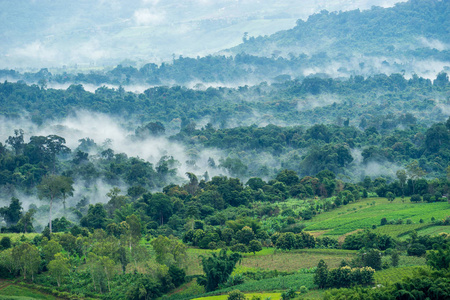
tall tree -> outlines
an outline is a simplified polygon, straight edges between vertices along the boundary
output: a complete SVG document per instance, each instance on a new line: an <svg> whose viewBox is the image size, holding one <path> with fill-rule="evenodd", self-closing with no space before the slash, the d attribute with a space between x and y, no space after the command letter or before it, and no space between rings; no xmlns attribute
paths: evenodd
<svg viewBox="0 0 450 300"><path fill-rule="evenodd" d="M65 257L62 253L58 253L54 255L54 260L50 261L48 265L48 269L51 275L54 276L57 282L58 287L60 287L63 277L69 273L70 271L69 259Z"/></svg>
<svg viewBox="0 0 450 300"><path fill-rule="evenodd" d="M52 233L52 210L53 202L62 198L65 198L65 195L73 195L73 180L67 177L59 175L52 175L43 178L40 185L37 186L38 190L38 197L41 199L46 199L50 201L49 218L49 225L50 233Z"/></svg>
<svg viewBox="0 0 450 300"><path fill-rule="evenodd" d="M7 224L7 226L11 226L16 224L19 221L22 216L22 206L18 198L13 197L12 196L10 205L8 207L4 207L0 208L0 214L5 220Z"/></svg>
<svg viewBox="0 0 450 300"><path fill-rule="evenodd" d="M151 244L153 248L156 253L156 261L161 264L166 264L164 265L170 266L173 264L177 265L177 267L183 267L186 259L186 255L187 246L174 238L170 238L159 235L158 238L152 240Z"/></svg>
<svg viewBox="0 0 450 300"><path fill-rule="evenodd" d="M10 145L12 146L15 151L15 154L18 155L23 151L24 143L24 139L23 134L24 136L24 131L21 129L15 129L14 132L14 136L9 136L7 140L5 142Z"/></svg>
<svg viewBox="0 0 450 300"><path fill-rule="evenodd" d="M32 281L34 278L34 274L36 274L39 268L41 261L40 255L38 249L33 245L27 243L23 243L13 248L12 253L13 258L16 268L21 272L25 280L27 277L27 275L31 275Z"/></svg>
<svg viewBox="0 0 450 300"><path fill-rule="evenodd" d="M407 172L412 181L413 189L413 195L415 192L415 184L416 180L421 178L427 174L426 171L421 168L417 160L415 160L406 166L406 168Z"/></svg>
<svg viewBox="0 0 450 300"><path fill-rule="evenodd" d="M318 285L320 289L321 288L325 288L327 284L328 271L328 267L326 263L322 260L320 260L318 264L317 269L314 276L314 283Z"/></svg>
<svg viewBox="0 0 450 300"><path fill-rule="evenodd" d="M238 253L233 253L229 255L222 249L219 254L213 253L211 257L202 257L202 264L205 275L198 279L200 284L204 285L207 291L212 291L216 289L218 285L227 281L230 275L233 271L237 262L241 259L241 255Z"/></svg>
<svg viewBox="0 0 450 300"><path fill-rule="evenodd" d="M407 176L406 171L402 169L403 170L398 170L396 173L397 178L398 178L401 185L402 192L402 196L404 193L404 189L407 178Z"/></svg>

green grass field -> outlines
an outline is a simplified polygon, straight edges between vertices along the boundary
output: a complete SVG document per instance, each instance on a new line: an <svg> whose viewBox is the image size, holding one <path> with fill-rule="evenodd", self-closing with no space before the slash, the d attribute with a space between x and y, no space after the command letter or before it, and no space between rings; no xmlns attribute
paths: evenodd
<svg viewBox="0 0 450 300"><path fill-rule="evenodd" d="M450 234L450 226L433 226L427 228L421 229L417 231L418 235L437 235L441 233L443 233Z"/></svg>
<svg viewBox="0 0 450 300"><path fill-rule="evenodd" d="M383 217L388 220L395 220L402 219L405 224L407 219L411 219L414 225L419 224L419 220L423 219L425 223L419 225L426 225L430 223L433 216L436 219L442 219L450 214L450 204L446 202L430 203L411 203L406 197L404 203L398 198L391 203L386 198L369 198L340 207L334 210L317 215L311 220L304 223L306 226L305 231L324 231L324 235L333 236L337 237L356 230L361 229L370 228L374 225L380 225L380 221Z"/></svg>
<svg viewBox="0 0 450 300"><path fill-rule="evenodd" d="M425 266L407 266L409 267L404 267L390 268L388 269L375 272L375 283L385 285L392 284L399 281L404 277L413 276L415 272L421 268L428 268Z"/></svg>
<svg viewBox="0 0 450 300"><path fill-rule="evenodd" d="M390 225L378 226L374 231L374 232L379 234L388 235L394 238L407 237L408 235L414 231L419 231L425 228L426 228L430 227L430 223L426 224L422 224L418 223L420 224L408 224L394 225Z"/></svg>
<svg viewBox="0 0 450 300"><path fill-rule="evenodd" d="M329 267L337 267L343 259L350 260L355 256L356 251L347 250L325 249L301 249L303 250L277 251L264 256L254 256L250 255L243 258L241 265L246 267L259 269L275 270L289 272L297 271L300 269L316 267L318 263L321 259L325 261Z"/></svg>
<svg viewBox="0 0 450 300"><path fill-rule="evenodd" d="M245 295L247 299L251 299L254 295L257 296L261 297L262 300L269 298L274 300L276 299L280 299L281 295L281 293L250 293ZM226 295L211 296L207 297L203 297L192 299L195 300L226 300L228 296L228 295L224 294Z"/></svg>
<svg viewBox="0 0 450 300"><path fill-rule="evenodd" d="M25 287L21 287L14 285L10 285L6 287L1 289L0 290L0 300L12 299L16 300L18 299L22 300L33 299L38 299L51 300L58 299L55 297L50 295L46 295L38 292L34 290L29 289Z"/></svg>
<svg viewBox="0 0 450 300"><path fill-rule="evenodd" d="M306 274L297 273L292 275L280 276L272 278L259 280L257 281L251 280L242 284L234 286L229 288L223 289L216 291L218 293L226 293L232 290L239 290L246 293L255 292L282 291L292 287L295 290L299 290L301 286L306 286L309 290L316 287L313 282L314 273Z"/></svg>
<svg viewBox="0 0 450 300"><path fill-rule="evenodd" d="M277 270L283 272L295 272L301 269L316 267L318 263L321 259L325 261L329 267L337 267L343 259L350 261L355 256L357 251L334 249L306 249L286 251L277 250L273 248L265 248L256 254L248 253L244 254L242 260L235 273L241 273L251 271L257 271L258 269L273 270ZM188 248L188 266L187 275L196 275L203 274L202 268L200 264L201 260L201 256L207 256L219 250L208 250Z"/></svg>

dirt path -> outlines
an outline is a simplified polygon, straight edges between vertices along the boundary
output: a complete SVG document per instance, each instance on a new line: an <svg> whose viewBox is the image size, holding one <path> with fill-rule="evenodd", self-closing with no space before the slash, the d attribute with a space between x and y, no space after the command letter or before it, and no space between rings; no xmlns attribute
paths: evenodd
<svg viewBox="0 0 450 300"><path fill-rule="evenodd" d="M11 281L4 280L0 280L0 290L1 290L13 284Z"/></svg>

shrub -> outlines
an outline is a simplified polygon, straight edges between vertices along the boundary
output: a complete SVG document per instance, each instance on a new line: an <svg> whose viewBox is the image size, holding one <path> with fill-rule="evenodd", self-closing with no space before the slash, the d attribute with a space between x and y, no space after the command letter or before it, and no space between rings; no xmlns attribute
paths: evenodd
<svg viewBox="0 0 450 300"><path fill-rule="evenodd" d="M399 254L397 250L393 250L395 251L392 251L391 256L391 264L393 267L397 267L399 263Z"/></svg>
<svg viewBox="0 0 450 300"><path fill-rule="evenodd" d="M301 286L299 290L301 294L304 294L308 292L308 288L304 286Z"/></svg>
<svg viewBox="0 0 450 300"><path fill-rule="evenodd" d="M248 250L247 246L241 243L240 243L233 245L230 249L234 252L239 252L244 253L248 252Z"/></svg>
<svg viewBox="0 0 450 300"><path fill-rule="evenodd" d="M249 246L248 248L249 252L253 252L255 255L255 252L258 252L262 250L262 245L260 241L256 240L252 240L251 242L250 240Z"/></svg>
<svg viewBox="0 0 450 300"><path fill-rule="evenodd" d="M238 290L234 290L228 293L228 295L227 300L245 300L245 294Z"/></svg>
<svg viewBox="0 0 450 300"><path fill-rule="evenodd" d="M424 202L428 202L428 203L432 202L432 195L430 194L424 194L423 196L423 200Z"/></svg>
<svg viewBox="0 0 450 300"><path fill-rule="evenodd" d="M410 199L411 202L420 202L422 200L420 195L416 194L414 195L412 195Z"/></svg>
<svg viewBox="0 0 450 300"><path fill-rule="evenodd" d="M370 250L363 254L363 261L364 265L372 268L376 270L381 270L382 267L381 262L381 252L376 249L370 249Z"/></svg>
<svg viewBox="0 0 450 300"><path fill-rule="evenodd" d="M330 287L337 288L344 287L348 287L354 285L368 285L373 283L375 270L371 267L355 268L351 268L348 266L330 270L327 280L327 286Z"/></svg>
<svg viewBox="0 0 450 300"><path fill-rule="evenodd" d="M424 245L417 243L413 243L407 250L407 254L410 256L418 256L418 257L422 256L426 254L426 248Z"/></svg>
<svg viewBox="0 0 450 300"><path fill-rule="evenodd" d="M394 201L395 197L395 195L391 192L387 192L386 197L390 202Z"/></svg>
<svg viewBox="0 0 450 300"><path fill-rule="evenodd" d="M320 287L318 288L323 288L327 286L328 276L328 268L326 263L322 260L320 260L317 267L314 277L314 284L318 285Z"/></svg>
<svg viewBox="0 0 450 300"><path fill-rule="evenodd" d="M7 236L6 236L2 238L0 242L0 249L9 249L11 246L11 239Z"/></svg>
<svg viewBox="0 0 450 300"><path fill-rule="evenodd" d="M244 283L244 276L241 274L237 274L233 276L230 276L225 284L225 285L229 287L237 285Z"/></svg>
<svg viewBox="0 0 450 300"><path fill-rule="evenodd" d="M291 288L287 290L281 294L281 299L284 300L288 300L294 298L296 296L295 291Z"/></svg>
<svg viewBox="0 0 450 300"><path fill-rule="evenodd" d="M388 222L386 218L384 217L383 217L380 222L380 226L383 226L387 224Z"/></svg>

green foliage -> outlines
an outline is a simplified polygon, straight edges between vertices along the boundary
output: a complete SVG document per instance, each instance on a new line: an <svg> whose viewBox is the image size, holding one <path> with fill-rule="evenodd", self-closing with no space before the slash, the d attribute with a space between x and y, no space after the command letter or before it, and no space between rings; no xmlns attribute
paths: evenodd
<svg viewBox="0 0 450 300"><path fill-rule="evenodd" d="M382 266L381 257L382 253L376 249L369 249L363 253L362 254L362 261L364 265L370 267L375 270L381 270Z"/></svg>
<svg viewBox="0 0 450 300"><path fill-rule="evenodd" d="M63 198L64 204L66 196L72 196L74 191L73 186L73 180L69 177L54 175L50 175L52 176L44 177L39 186L37 186L38 190L38 195L40 199L44 198L50 201L49 220L49 225L50 233L52 233L52 209L53 201ZM56 150L63 145L50 146Z"/></svg>
<svg viewBox="0 0 450 300"><path fill-rule="evenodd" d="M281 299L284 300L288 300L294 298L295 298L296 294L294 290L291 288L285 291L281 294Z"/></svg>
<svg viewBox="0 0 450 300"><path fill-rule="evenodd" d="M423 245L419 243L413 243L408 247L407 252L409 256L422 256L426 254L426 247Z"/></svg>
<svg viewBox="0 0 450 300"><path fill-rule="evenodd" d="M58 287L60 288L63 277L69 273L70 271L69 259L67 259L62 253L58 253L54 255L54 259L48 264L48 269L51 275L56 279Z"/></svg>
<svg viewBox="0 0 450 300"><path fill-rule="evenodd" d="M390 236L377 234L366 230L366 231L346 236L344 243L342 246L343 249L356 250L362 249L363 247L370 248L374 248L382 250L386 250L394 245L394 241Z"/></svg>
<svg viewBox="0 0 450 300"><path fill-rule="evenodd" d="M156 253L156 261L161 264L164 264L168 266L174 265L178 267L184 267L186 260L187 256L186 252L187 248L184 244L178 241L174 238L168 238L161 235L151 241L151 246L152 244L153 249Z"/></svg>
<svg viewBox="0 0 450 300"><path fill-rule="evenodd" d="M399 263L399 260L400 256L398 251L397 250L393 250L391 254L391 264L393 267L397 267Z"/></svg>
<svg viewBox="0 0 450 300"><path fill-rule="evenodd" d="M226 282L228 278L232 272L237 262L241 259L241 255L237 253L233 253L229 255L222 249L219 254L213 253L211 257L202 257L202 263L203 269L205 276L199 278L199 284L204 285L207 291L212 291L216 289L220 284Z"/></svg>
<svg viewBox="0 0 450 300"><path fill-rule="evenodd" d="M392 192L388 192L386 193L386 197L390 202L394 201L395 197L395 196Z"/></svg>
<svg viewBox="0 0 450 300"><path fill-rule="evenodd" d="M329 287L348 287L354 285L368 285L373 283L375 270L370 267L356 268L351 268L348 266L344 266L346 267L342 267L335 269L333 269L328 272L327 283L326 285Z"/></svg>
<svg viewBox="0 0 450 300"><path fill-rule="evenodd" d="M228 293L228 295L227 300L244 300L246 299L245 294L238 290L234 290Z"/></svg>
<svg viewBox="0 0 450 300"><path fill-rule="evenodd" d="M26 243L24 243L18 246L17 246L12 249L12 258L14 262L15 268L19 269L25 280L30 275L33 280L34 276L38 271L41 260L38 249L33 245Z"/></svg>
<svg viewBox="0 0 450 300"><path fill-rule="evenodd" d="M416 195L412 195L410 199L411 202L416 202L416 203L421 201L423 199L419 196L421 195L414 194Z"/></svg>
<svg viewBox="0 0 450 300"><path fill-rule="evenodd" d="M11 248L11 241L10 237L6 236L4 238L3 236L1 240L0 241L0 250L5 250Z"/></svg>
<svg viewBox="0 0 450 300"><path fill-rule="evenodd" d="M55 257L56 254L61 252L63 249L61 245L56 241L52 239L53 240L48 241L45 246L42 247L42 250L44 257L46 260L48 262L52 261Z"/></svg>
<svg viewBox="0 0 450 300"><path fill-rule="evenodd" d="M432 269L439 270L449 269L450 267L450 249L449 247L445 248L446 249L441 248L437 250L427 252L427 265L429 265Z"/></svg>
<svg viewBox="0 0 450 300"><path fill-rule="evenodd" d="M260 241L256 240L252 240L249 242L249 246L248 248L249 252L253 252L254 254L262 250L262 245Z"/></svg>
<svg viewBox="0 0 450 300"><path fill-rule="evenodd" d="M324 288L327 286L328 274L328 267L326 263L322 260L320 260L317 267L316 271L314 275L314 284L315 284L320 288Z"/></svg>
<svg viewBox="0 0 450 300"><path fill-rule="evenodd" d="M4 219L7 225L8 226L15 225L20 219L22 215L22 206L18 198L13 197L12 196L10 205L6 207L1 207L0 210L0 214Z"/></svg>

